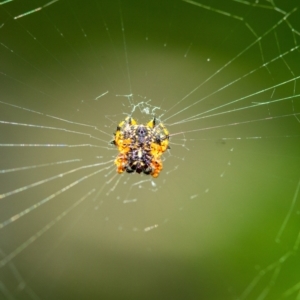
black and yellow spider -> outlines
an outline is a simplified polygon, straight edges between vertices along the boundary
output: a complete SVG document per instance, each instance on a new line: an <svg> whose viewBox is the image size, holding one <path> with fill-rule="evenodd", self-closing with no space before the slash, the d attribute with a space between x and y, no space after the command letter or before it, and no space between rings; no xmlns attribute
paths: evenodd
<svg viewBox="0 0 300 300"><path fill-rule="evenodd" d="M139 173L149 174L156 178L159 174L163 167L162 165L161 156L167 149L170 149L169 145L169 132L160 121L157 125L155 117L145 125L141 124L139 125L132 117L127 117L124 121L120 122L114 135L114 139L111 143L115 145L118 149L119 153L115 161L118 173L122 173L125 171L129 173L135 172Z"/></svg>

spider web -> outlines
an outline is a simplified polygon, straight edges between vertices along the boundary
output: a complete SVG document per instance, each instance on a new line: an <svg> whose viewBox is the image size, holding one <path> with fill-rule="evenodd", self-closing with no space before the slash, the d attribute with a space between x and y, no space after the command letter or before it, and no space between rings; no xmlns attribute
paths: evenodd
<svg viewBox="0 0 300 300"><path fill-rule="evenodd" d="M25 1L1 1L0 28L1 32L0 167L0 251L0 299L110 299L114 298L147 299L300 299L299 253L300 125L299 85L300 71L300 28L298 2L288 1L151 1ZM144 124L156 116L170 132L170 150L163 154L164 168L157 179L145 175L131 174L117 174L114 160L118 153L110 143L117 125L129 115Z"/></svg>

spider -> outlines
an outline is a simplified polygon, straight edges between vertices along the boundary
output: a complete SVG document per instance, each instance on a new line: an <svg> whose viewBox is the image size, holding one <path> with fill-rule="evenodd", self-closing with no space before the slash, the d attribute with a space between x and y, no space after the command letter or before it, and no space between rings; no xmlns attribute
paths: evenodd
<svg viewBox="0 0 300 300"><path fill-rule="evenodd" d="M111 143L115 145L118 149L119 153L115 160L115 164L117 167L117 172L121 174L125 171L128 173L137 172L138 174L143 173L147 175L150 175L156 179L163 168L161 159L161 155L168 149L170 149L169 145L169 132L160 121L157 125L155 117L145 125L139 124L131 117L126 117L126 120L120 122L114 134L114 139Z"/></svg>

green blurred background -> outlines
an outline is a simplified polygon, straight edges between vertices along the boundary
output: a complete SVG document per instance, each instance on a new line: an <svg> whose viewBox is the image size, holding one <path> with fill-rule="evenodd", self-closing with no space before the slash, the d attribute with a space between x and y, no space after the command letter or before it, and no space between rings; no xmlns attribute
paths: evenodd
<svg viewBox="0 0 300 300"><path fill-rule="evenodd" d="M300 74L299 34L300 24L296 1L256 2L203 0L197 5L181 1L90 1L58 1L48 6L40 1L13 1L1 6L1 135L0 180L1 254L1 299L299 299L299 267L299 168L300 164L299 145L300 114L298 78ZM154 114L145 114L147 108L159 117L171 133L170 151L164 155L164 169L157 179L131 174L115 175L114 159L118 152L109 143L119 122L131 113L141 124L150 120ZM75 159L79 161L43 167L38 165ZM7 172L3 170L36 165L31 169ZM18 18L13 18L38 7L40 11Z"/></svg>

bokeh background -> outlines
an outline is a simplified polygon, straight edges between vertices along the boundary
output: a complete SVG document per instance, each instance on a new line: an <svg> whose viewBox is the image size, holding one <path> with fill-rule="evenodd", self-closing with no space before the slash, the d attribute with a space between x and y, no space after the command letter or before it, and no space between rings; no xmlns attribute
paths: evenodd
<svg viewBox="0 0 300 300"><path fill-rule="evenodd" d="M111 1L16 1L1 4L0 175L0 248L1 299L293 299L299 299L299 237L300 123L299 86L300 66L299 41L300 23L297 1L229 1L137 1L133 0ZM118 152L110 143L117 125L130 114L140 123L146 123L156 114L170 132L170 151L164 154L164 169L157 179L135 174L117 175L113 162Z"/></svg>

